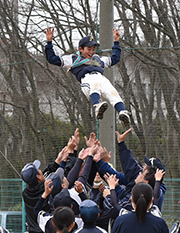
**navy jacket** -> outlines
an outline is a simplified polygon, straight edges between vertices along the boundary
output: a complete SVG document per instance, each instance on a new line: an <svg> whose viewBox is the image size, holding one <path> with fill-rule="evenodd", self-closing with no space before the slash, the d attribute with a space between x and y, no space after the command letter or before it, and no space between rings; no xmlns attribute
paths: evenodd
<svg viewBox="0 0 180 233"><path fill-rule="evenodd" d="M136 233L145 233L143 232L150 233L169 233L169 231L165 221L161 218L157 217L153 215L148 212L147 213L142 223L139 223L139 221L134 211L130 212L130 213L117 217L115 221L112 229L112 233L122 233L120 232L127 233L131 232Z"/></svg>
<svg viewBox="0 0 180 233"><path fill-rule="evenodd" d="M37 217L33 210L37 202L41 196L44 191L44 182L42 183L40 183L33 187L27 185L25 189L24 189L22 193L25 205L26 215L26 220L28 224L28 230L30 233L33 232L42 232L37 223ZM49 175L51 172L55 172L59 167L59 163L58 165L55 161L53 164L49 164L45 170L44 169L43 173L45 177ZM44 203L43 208L45 211L49 211L50 209L50 207L47 199Z"/></svg>

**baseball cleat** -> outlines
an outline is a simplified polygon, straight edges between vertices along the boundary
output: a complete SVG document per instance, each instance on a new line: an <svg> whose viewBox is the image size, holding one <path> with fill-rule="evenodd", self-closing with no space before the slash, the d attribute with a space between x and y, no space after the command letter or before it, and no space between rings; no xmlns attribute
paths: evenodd
<svg viewBox="0 0 180 233"><path fill-rule="evenodd" d="M102 101L104 102L101 102L97 104L94 105L95 109L95 114L97 119L102 119L103 117L103 113L106 111L108 107L108 103L106 101Z"/></svg>
<svg viewBox="0 0 180 233"><path fill-rule="evenodd" d="M124 125L125 126L129 126L130 122L129 112L127 110L123 110L119 112L119 119Z"/></svg>

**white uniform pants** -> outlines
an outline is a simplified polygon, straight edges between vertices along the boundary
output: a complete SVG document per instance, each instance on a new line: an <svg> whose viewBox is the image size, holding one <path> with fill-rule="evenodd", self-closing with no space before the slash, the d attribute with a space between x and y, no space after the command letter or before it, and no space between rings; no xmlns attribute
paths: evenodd
<svg viewBox="0 0 180 233"><path fill-rule="evenodd" d="M111 83L105 76L100 73L96 73L98 74L86 74L84 78L81 79L81 88L83 92L87 97L89 99L91 94L96 93L97 93L102 97L108 100L112 105L113 106L119 102L123 102L117 91Z"/></svg>

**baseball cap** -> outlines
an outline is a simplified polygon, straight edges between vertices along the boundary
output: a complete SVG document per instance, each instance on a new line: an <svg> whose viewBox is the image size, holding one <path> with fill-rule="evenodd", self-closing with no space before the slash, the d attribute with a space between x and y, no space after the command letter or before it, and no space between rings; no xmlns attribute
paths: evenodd
<svg viewBox="0 0 180 233"><path fill-rule="evenodd" d="M29 163L24 166L21 172L21 176L24 181L29 185L36 185L38 183L36 175L38 174L38 170L41 164L42 163L38 160L36 160L32 163Z"/></svg>
<svg viewBox="0 0 180 233"><path fill-rule="evenodd" d="M53 197L58 193L60 192L62 188L61 185L61 181L64 175L64 169L60 167L56 170L56 172L55 173L51 173L47 176L46 180L49 179L53 182L51 183L50 188L53 184L53 189L51 193Z"/></svg>
<svg viewBox="0 0 180 233"><path fill-rule="evenodd" d="M135 159L138 165L139 165L142 169L143 165L140 160L138 156L136 159Z"/></svg>
<svg viewBox="0 0 180 233"><path fill-rule="evenodd" d="M56 209L58 206L66 206L71 207L71 204L72 200L70 196L70 194L68 190L68 189L65 188L63 189L57 194L55 196L53 199L53 204Z"/></svg>
<svg viewBox="0 0 180 233"><path fill-rule="evenodd" d="M165 172L165 168L163 164L159 158L153 158L155 157L149 158L146 156L144 158L145 163L149 166L155 167L154 166L160 169L160 170L164 170Z"/></svg>
<svg viewBox="0 0 180 233"><path fill-rule="evenodd" d="M98 216L98 208L97 204L93 201L88 199L89 200L84 200L80 205L80 213L81 217L85 223L91 222L95 222Z"/></svg>
<svg viewBox="0 0 180 233"><path fill-rule="evenodd" d="M94 45L96 46L100 46L100 44L95 41L91 36L85 36L87 37L83 37L79 42L79 47L80 47L84 46L85 48L85 46L90 47Z"/></svg>

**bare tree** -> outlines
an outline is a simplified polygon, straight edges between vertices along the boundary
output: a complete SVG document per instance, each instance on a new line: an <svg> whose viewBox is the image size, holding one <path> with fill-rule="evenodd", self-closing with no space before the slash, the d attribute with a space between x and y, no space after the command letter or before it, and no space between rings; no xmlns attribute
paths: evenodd
<svg viewBox="0 0 180 233"><path fill-rule="evenodd" d="M1 121L1 151L12 162L18 161L17 170L20 171L24 163L39 158L44 164L53 159L62 147L66 145L68 139L71 135L76 127L79 127L83 135L89 135L89 133L95 130L95 119L91 104L79 90L79 84L72 75L67 75L63 69L49 65L45 61L44 52L45 38L44 31L46 28L44 22L57 28L57 35L55 39L55 43L60 51L64 53L75 52L72 38L73 29L76 28L76 22L81 24L79 31L81 36L89 31L82 19L78 20L76 13L81 13L77 8L77 10L68 2L59 1L57 6L57 1L32 1L26 4L20 1L16 5L9 1L4 1L0 1L1 14L0 21L1 41L0 45L1 53L1 62L0 71L3 85L2 88L2 97L0 101L2 104L2 110L0 115ZM57 118L53 105L56 100L60 114L62 105L64 112L64 117L68 118L71 123L70 130L64 127L57 128ZM43 102L46 103L47 108L45 112L41 111ZM64 18L61 23L59 19L60 14ZM89 23L94 35L93 25ZM65 10L68 8L71 15ZM86 23L88 22L89 16L87 16ZM50 115L49 119L46 114ZM64 138L63 142L59 141ZM6 177L7 173L3 175Z"/></svg>
<svg viewBox="0 0 180 233"><path fill-rule="evenodd" d="M115 5L117 11L116 24L122 29L121 40L121 44L123 48L123 54L119 68L121 76L121 81L117 83L120 89L124 94L125 100L127 107L132 113L132 125L141 145L142 153L150 157L159 157L166 165L167 171L171 177L179 177L179 167L174 165L179 159L179 129L180 125L179 118L179 65L179 13L177 9L179 5L178 1L156 1L152 0L148 1L132 1L116 0Z"/></svg>

